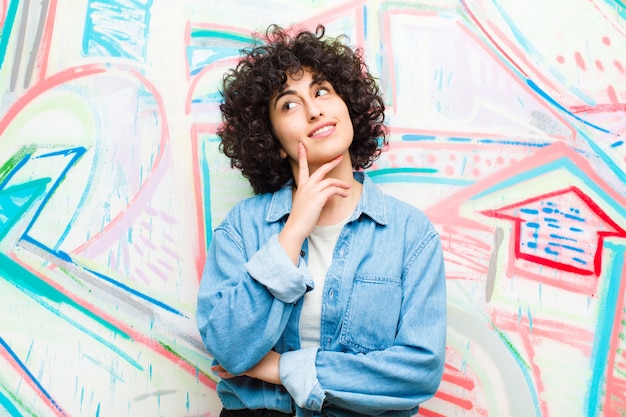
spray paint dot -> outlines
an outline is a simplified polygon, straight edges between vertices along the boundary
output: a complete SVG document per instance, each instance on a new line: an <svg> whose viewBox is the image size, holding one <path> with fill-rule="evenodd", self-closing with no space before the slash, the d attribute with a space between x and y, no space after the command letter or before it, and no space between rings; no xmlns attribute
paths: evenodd
<svg viewBox="0 0 626 417"><path fill-rule="evenodd" d="M607 89L608 96L611 103L618 103L618 99L617 94L613 86L611 84Z"/></svg>
<svg viewBox="0 0 626 417"><path fill-rule="evenodd" d="M576 52L574 58L575 56L575 59L577 66L583 70L586 70L586 65L582 56L580 53L581 52Z"/></svg>

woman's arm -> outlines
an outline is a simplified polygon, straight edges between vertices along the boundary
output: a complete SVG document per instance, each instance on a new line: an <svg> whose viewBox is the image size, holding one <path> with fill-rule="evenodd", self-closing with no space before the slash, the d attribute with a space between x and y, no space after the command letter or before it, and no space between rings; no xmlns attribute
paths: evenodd
<svg viewBox="0 0 626 417"><path fill-rule="evenodd" d="M393 345L383 350L376 350L366 353L339 352L322 350L313 355L303 351L287 352L281 356L280 365L281 380L300 407L308 408L321 407L322 403L370 415L387 410L412 409L433 395L437 389L441 380L445 360L446 322L446 295L443 256L438 235L434 233L406 268L402 281L402 305L398 328ZM309 374L312 367L317 377L316 386L312 386L300 376Z"/></svg>
<svg viewBox="0 0 626 417"><path fill-rule="evenodd" d="M210 246L198 294L197 317L198 328L208 351L224 369L235 375L243 374L259 362L275 345L282 334L297 300L305 293L312 280L305 267L295 266L279 244L275 235L248 260L242 239L227 219L215 232Z"/></svg>
<svg viewBox="0 0 626 417"><path fill-rule="evenodd" d="M269 351L256 365L243 374L246 376L264 381L272 384L281 385L279 370L279 366L280 354L274 351ZM227 371L220 365L216 365L211 368L220 378L225 379L231 378L236 376Z"/></svg>

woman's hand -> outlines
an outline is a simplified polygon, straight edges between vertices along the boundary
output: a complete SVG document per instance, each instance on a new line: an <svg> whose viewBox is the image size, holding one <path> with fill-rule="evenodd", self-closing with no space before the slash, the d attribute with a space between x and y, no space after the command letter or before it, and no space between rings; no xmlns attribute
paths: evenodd
<svg viewBox="0 0 626 417"><path fill-rule="evenodd" d="M270 351L256 365L243 374L243 375L270 383L281 385L279 370L279 366L280 354L274 351ZM232 374L227 371L220 365L216 365L210 368L214 372L222 379L228 379L237 376Z"/></svg>
<svg viewBox="0 0 626 417"><path fill-rule="evenodd" d="M309 173L306 150L301 142L298 147L298 169L297 188L294 195L292 209L284 228L278 237L280 243L295 264L297 265L302 244L309 235L317 223L323 208L332 197L337 196L345 198L349 196L349 191L353 184L335 178L327 177L328 173L340 164L344 156L342 155L320 166L313 174Z"/></svg>

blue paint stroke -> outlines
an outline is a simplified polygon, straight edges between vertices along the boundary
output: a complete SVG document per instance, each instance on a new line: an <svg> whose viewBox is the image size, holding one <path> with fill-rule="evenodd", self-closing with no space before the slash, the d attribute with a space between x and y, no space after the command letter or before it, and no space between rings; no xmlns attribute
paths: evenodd
<svg viewBox="0 0 626 417"><path fill-rule="evenodd" d="M511 18L499 2L494 1L493 6L497 9L501 16L506 22L515 38L523 47L530 56L534 56L542 60L546 59L523 34L515 24L514 19ZM587 103L594 103L593 98L589 96L579 89L571 85L567 85L573 92ZM563 76L552 69L552 74L564 84L568 84L567 83ZM511 66L515 71L519 74L518 70Z"/></svg>
<svg viewBox="0 0 626 417"><path fill-rule="evenodd" d="M39 391L45 398L49 400L52 405L63 415L66 415L62 409L50 395L35 377L25 365L19 358L16 354L4 340L0 335L0 345L13 359L22 370L29 378L35 385ZM2 398L0 395L0 402Z"/></svg>
<svg viewBox="0 0 626 417"><path fill-rule="evenodd" d="M89 268L83 267L83 269L91 273L105 281L123 290L156 306L180 316L186 318L190 318L178 310L156 299L134 289L116 280ZM32 243L37 244L36 241Z"/></svg>
<svg viewBox="0 0 626 417"><path fill-rule="evenodd" d="M6 188L0 185L0 241L5 237L8 232L17 221L46 190L46 186L51 180L49 177L36 180Z"/></svg>
<svg viewBox="0 0 626 417"><path fill-rule="evenodd" d="M45 205L65 178L68 172L83 155L86 151L86 149L82 147L78 147L54 152L39 156L38 158L44 158L60 156L68 156L70 158L62 172L58 176L55 182L51 186L41 204L36 211L25 231L24 234L27 234L41 214ZM14 169L8 177L5 182L18 172L26 163L30 159L31 155L27 155Z"/></svg>
<svg viewBox="0 0 626 417"><path fill-rule="evenodd" d="M536 148L543 148L551 145L553 142L534 143L522 141L518 141L498 139L480 139L477 143L485 144L508 145L520 146Z"/></svg>
<svg viewBox="0 0 626 417"><path fill-rule="evenodd" d="M549 103L578 121L584 124L601 132L611 134L612 132L606 129L589 122L580 117L573 113L568 110L551 97L536 84L532 80L528 79L527 82L528 86L532 89L544 99Z"/></svg>
<svg viewBox="0 0 626 417"><path fill-rule="evenodd" d="M52 313L93 338L126 360L132 365L142 370L141 365L128 355L97 334L81 325L66 315L62 314L57 307L45 301L45 299L55 303L68 305L108 329L108 330L125 339L132 339L123 330L101 318L52 286L41 280L35 275L24 268L7 256L0 252L0 276L4 276L6 281L13 285L40 305Z"/></svg>
<svg viewBox="0 0 626 417"><path fill-rule="evenodd" d="M183 313L164 303L147 295L133 289L105 275L89 269L73 261L70 255L56 248L51 248L30 236L29 232L37 221L39 220L42 212L47 203L56 190L66 177L68 173L75 164L82 156L86 152L85 148L79 147L48 153L37 158L46 158L58 156L71 156L65 167L48 191L46 196L36 211L31 221L26 228L21 239L28 242L53 255L67 262L71 263L124 290L156 306L183 317L187 317ZM31 159L31 154L25 156L7 176L1 185L3 186Z"/></svg>
<svg viewBox="0 0 626 417"><path fill-rule="evenodd" d="M401 139L404 141L424 141L435 140L437 136L428 135L408 134L404 134L406 135L402 135Z"/></svg>
<svg viewBox="0 0 626 417"><path fill-rule="evenodd" d="M82 46L82 51L85 56L108 56L118 58L132 59L137 62L144 62L148 43L149 24L151 16L150 9L152 5L152 0L89 0L87 7Z"/></svg>

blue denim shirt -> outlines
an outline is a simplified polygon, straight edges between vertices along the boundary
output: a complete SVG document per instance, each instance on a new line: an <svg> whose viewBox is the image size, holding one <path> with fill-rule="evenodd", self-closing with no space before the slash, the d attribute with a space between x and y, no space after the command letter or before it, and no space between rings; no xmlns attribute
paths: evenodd
<svg viewBox="0 0 626 417"><path fill-rule="evenodd" d="M363 192L355 211L340 234L327 275L324 288L313 288L313 280L307 268L307 241L303 245L299 265L295 266L278 242L277 236L283 227L292 205L291 184L274 193L251 197L237 204L214 232L199 290L197 312L197 323L204 343L214 359L232 374L241 374L256 364L271 348L282 354L279 365L282 385L274 385L243 376L220 380L217 391L226 409L265 408L288 412L294 410L300 416L355 416L359 415L408 416L416 414L419 404L433 395L439 386L444 366L446 330L446 293L443 257L439 236L425 215L419 209L385 194L364 173L356 172L354 177L363 183ZM299 320L303 295L308 291L323 291L320 348L300 349Z"/></svg>

